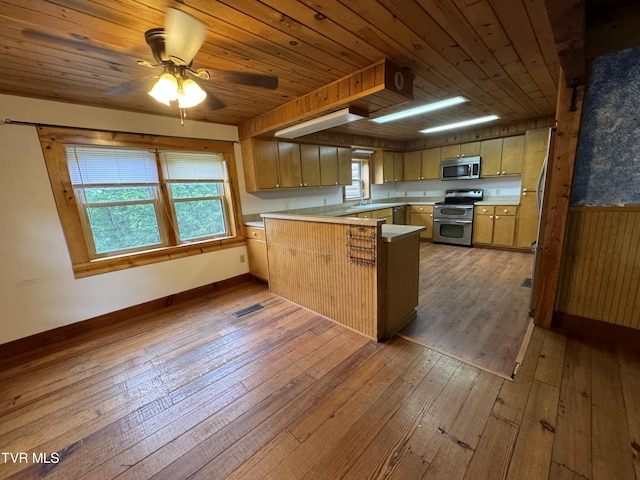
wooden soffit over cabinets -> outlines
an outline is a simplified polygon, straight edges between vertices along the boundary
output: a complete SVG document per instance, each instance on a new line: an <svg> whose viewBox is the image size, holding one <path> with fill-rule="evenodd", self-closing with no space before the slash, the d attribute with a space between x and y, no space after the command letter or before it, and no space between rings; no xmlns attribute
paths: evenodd
<svg viewBox="0 0 640 480"><path fill-rule="evenodd" d="M240 140L256 136L269 136L277 130L317 117L348 106L353 106L371 113L413 100L413 75L409 72L401 69L386 59L376 63L295 99L272 110L240 124L238 128Z"/></svg>

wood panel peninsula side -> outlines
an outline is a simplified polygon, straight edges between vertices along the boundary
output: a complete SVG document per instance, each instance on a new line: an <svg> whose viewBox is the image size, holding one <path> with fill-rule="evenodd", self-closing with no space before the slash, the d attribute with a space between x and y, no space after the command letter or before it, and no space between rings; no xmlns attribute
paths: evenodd
<svg viewBox="0 0 640 480"><path fill-rule="evenodd" d="M421 226L387 225L383 219L367 219L352 217L332 217L278 214L263 214L268 251L269 285L271 292L375 340L388 338L415 318L418 303L419 271L419 246Z"/></svg>

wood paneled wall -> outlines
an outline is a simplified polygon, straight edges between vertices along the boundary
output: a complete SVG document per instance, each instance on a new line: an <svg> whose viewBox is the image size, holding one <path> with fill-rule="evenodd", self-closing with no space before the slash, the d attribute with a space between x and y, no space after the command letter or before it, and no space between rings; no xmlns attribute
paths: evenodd
<svg viewBox="0 0 640 480"><path fill-rule="evenodd" d="M640 206L631 207L572 207L569 213L563 263L556 306L556 311L609 323L640 329Z"/></svg>
<svg viewBox="0 0 640 480"><path fill-rule="evenodd" d="M371 338L377 339L380 327L378 323L382 316L379 310L378 293L381 289L381 279L377 263L383 259L380 237L380 223L376 220L360 220L357 226L349 224L345 218L342 223L302 221L284 219L264 218L267 243L271 292L338 322ZM360 233L374 232L373 249L375 265L371 266L352 261L348 256L348 232L357 230L359 225L368 230Z"/></svg>

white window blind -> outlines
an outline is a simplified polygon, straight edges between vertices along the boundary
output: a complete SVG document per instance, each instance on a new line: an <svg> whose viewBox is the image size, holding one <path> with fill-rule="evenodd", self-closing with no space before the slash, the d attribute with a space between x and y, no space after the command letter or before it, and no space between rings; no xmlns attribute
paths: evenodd
<svg viewBox="0 0 640 480"><path fill-rule="evenodd" d="M200 180L203 181L223 181L225 178L224 157L219 154L173 151L160 152L160 156L162 161L164 178L168 181Z"/></svg>
<svg viewBox="0 0 640 480"><path fill-rule="evenodd" d="M159 183L154 152L141 149L127 149L80 146L65 146L68 166L71 179L73 185L114 185L137 184L153 185Z"/></svg>

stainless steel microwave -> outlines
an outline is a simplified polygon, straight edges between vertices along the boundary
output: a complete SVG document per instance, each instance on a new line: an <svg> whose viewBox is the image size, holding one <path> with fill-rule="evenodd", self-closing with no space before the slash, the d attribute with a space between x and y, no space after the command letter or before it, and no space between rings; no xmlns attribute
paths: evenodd
<svg viewBox="0 0 640 480"><path fill-rule="evenodd" d="M465 157L442 160L440 166L440 176L441 180L474 179L480 178L480 170L481 156L473 156L471 157Z"/></svg>

